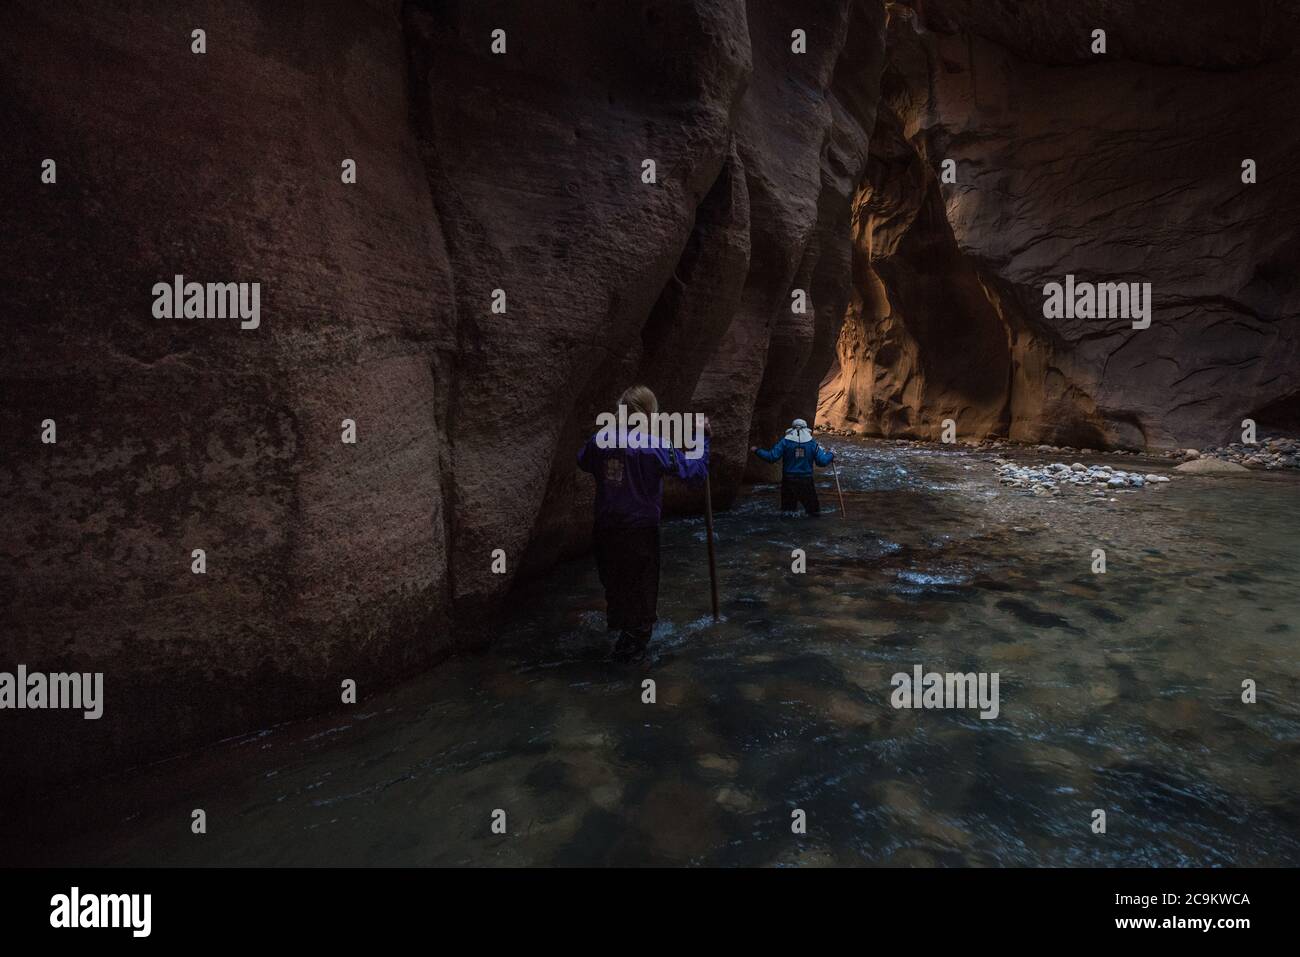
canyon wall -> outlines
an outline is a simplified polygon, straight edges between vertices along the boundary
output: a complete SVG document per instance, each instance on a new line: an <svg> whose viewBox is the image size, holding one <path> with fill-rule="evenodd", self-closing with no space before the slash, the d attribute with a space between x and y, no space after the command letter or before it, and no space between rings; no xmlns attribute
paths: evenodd
<svg viewBox="0 0 1300 957"><path fill-rule="evenodd" d="M938 439L944 418L955 420L960 441L996 434L1024 441L1099 447L1167 447L1239 440L1241 419L1255 417L1261 430L1300 428L1300 129L1291 117L1300 95L1300 5L1291 0L1036 3L919 0L889 5L888 51L865 181L853 202L856 283L833 364L822 389L818 420L867 434ZM1044 285L1071 275L1081 282L1150 282L1153 305L1150 328L1136 330L1126 318L1044 318ZM1243 183L1243 161L1254 160L1258 181ZM943 161L955 160L955 183L943 183ZM1093 52L1095 29L1105 29L1105 53Z"/></svg>
<svg viewBox="0 0 1300 957"><path fill-rule="evenodd" d="M714 499L725 507L743 481L774 474L746 453L799 416L821 420L871 433L933 437L950 416L964 439L987 435L1101 446L1221 440L1248 413L1265 426L1297 418L1297 137L1287 108L1297 92L1295 3L965 2L961 0L653 0L546 4L507 0L60 3L17 0L0 7L0 109L9 121L0 173L7 249L0 265L7 301L1 489L9 516L0 544L0 670L104 672L104 718L38 710L3 713L0 790L10 795L336 706L346 678L365 696L458 650L482 646L512 584L588 547L592 482L575 468L575 452L624 386L645 380L671 411L706 412L715 424ZM1153 325L1042 319L1041 287L1070 273L1082 280L1152 282ZM155 318L153 286L180 274L190 281L260 283L260 326L244 331L236 318ZM670 509L698 510L699 491L671 488ZM1107 29L1107 54L1088 50L1094 28ZM1245 158L1257 162L1258 183L1240 182ZM946 158L956 160L956 183L939 179Z"/></svg>
<svg viewBox="0 0 1300 957"><path fill-rule="evenodd" d="M746 473L750 440L769 440L793 413L811 417L850 294L852 200L863 176L884 56L885 10L880 0L647 0L641 3L361 2L50 4L20 0L0 9L0 110L10 120L0 184L6 210L7 347L0 360L6 398L0 489L9 511L0 559L5 601L0 670L104 672L104 717L87 722L79 712L5 711L0 746L8 797L81 772L97 773L303 714L339 707L342 681L357 680L360 698L459 649L482 644L513 580L587 547L591 484L573 462L595 419L631 381L647 380L670 410L707 412L716 426L715 498L725 505ZM243 331L237 318L155 318L153 286L179 275L189 281L260 283L260 327ZM806 287L810 312L792 313L790 289ZM40 181L45 158L56 160L55 182ZM807 52L791 51L793 30L805 31ZM356 161L356 183L343 182L343 161ZM505 553L506 573L492 573L494 550ZM693 494L677 493L674 508L696 507ZM505 52L493 52L493 30L504 30Z"/></svg>

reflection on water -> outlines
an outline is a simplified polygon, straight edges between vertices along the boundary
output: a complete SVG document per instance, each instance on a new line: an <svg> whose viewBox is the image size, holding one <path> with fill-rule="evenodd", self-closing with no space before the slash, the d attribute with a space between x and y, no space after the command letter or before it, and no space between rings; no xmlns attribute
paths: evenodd
<svg viewBox="0 0 1300 957"><path fill-rule="evenodd" d="M1297 650L1300 484L1286 475L1185 479L1100 500L1083 494L1044 499L998 487L987 455L839 442L847 520L827 479L821 519L780 519L775 486L756 486L716 522L724 621L710 620L702 520L666 524L660 615L649 666L609 664L599 587L590 561L566 564L511 602L519 611L492 653L459 660L358 706L358 713L269 729L107 784L89 786L71 803L90 836L70 826L68 844L43 861L99 864L596 864L1175 865L1300 864L1300 654ZM917 665L936 671L998 671L1001 716L983 722L974 711L893 710L890 675ZM189 810L205 808L210 832L199 839L189 834ZM1092 549L1106 549L1107 575L1091 574ZM1107 834L1091 833L1093 808L1107 810ZM794 808L807 812L807 835L790 833ZM1258 704L1239 701L1246 677L1258 683ZM492 835L491 814L505 809L509 833ZM640 702L645 677L657 682L657 704ZM807 553L807 574L791 573L793 548Z"/></svg>

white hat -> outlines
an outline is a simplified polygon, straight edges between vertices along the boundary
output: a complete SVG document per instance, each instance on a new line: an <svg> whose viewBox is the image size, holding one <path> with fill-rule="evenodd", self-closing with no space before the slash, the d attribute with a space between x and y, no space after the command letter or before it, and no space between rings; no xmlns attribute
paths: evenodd
<svg viewBox="0 0 1300 957"><path fill-rule="evenodd" d="M800 418L793 419L791 428L786 433L785 438L791 441L799 443L804 443L812 440L812 436L808 428L806 421Z"/></svg>

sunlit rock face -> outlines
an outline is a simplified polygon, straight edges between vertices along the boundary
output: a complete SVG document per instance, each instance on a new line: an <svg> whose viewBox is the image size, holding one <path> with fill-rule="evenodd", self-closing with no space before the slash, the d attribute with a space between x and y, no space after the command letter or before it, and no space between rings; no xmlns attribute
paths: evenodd
<svg viewBox="0 0 1300 957"><path fill-rule="evenodd" d="M960 440L998 434L1021 440L1100 447L1196 445L1239 438L1242 418L1255 417L1261 429L1295 427L1300 399L1300 230L1300 130L1289 114L1300 93L1300 16L1294 2L1117 4L1098 1L1031 4L920 0L889 6L888 52L865 182L855 201L855 293L821 397L819 420L869 434L939 438L945 418L955 420ZM1071 275L1079 282L1150 282L1153 305L1149 328L1137 330L1127 318L1045 318L1043 287ZM1092 53L1094 29L1105 29L1106 53ZM1255 161L1258 182L1243 183L1243 161ZM943 162L955 160L955 184L942 183Z"/></svg>
<svg viewBox="0 0 1300 957"><path fill-rule="evenodd" d="M794 414L810 419L849 295L851 201L864 170L884 47L885 10L880 0L647 0L643 3L363 2L351 4L149 5L110 13L93 4L16 1L0 11L0 109L7 118L6 206L5 447L0 487L10 511L0 570L8 593L0 660L41 669L105 672L104 718L25 713L6 723L0 761L51 777L150 757L340 703L342 681L358 681L359 697L486 638L513 582L587 546L592 482L575 470L575 452L623 387L646 380L670 410L711 414L716 430L715 500L724 504L743 478L749 447ZM197 281L261 282L261 327L243 332L234 321L154 318L151 287L178 274ZM41 158L58 159L57 185L39 184ZM58 421L57 446L37 441L45 418ZM808 313L791 312L790 288L807 290ZM356 184L341 182L342 160L356 160ZM206 54L191 52L194 28L206 30ZM206 551L206 574L192 574L193 549ZM340 441L345 418L356 422L356 444ZM505 53L493 52L493 30L504 30ZM4 787L36 786L9 774Z"/></svg>

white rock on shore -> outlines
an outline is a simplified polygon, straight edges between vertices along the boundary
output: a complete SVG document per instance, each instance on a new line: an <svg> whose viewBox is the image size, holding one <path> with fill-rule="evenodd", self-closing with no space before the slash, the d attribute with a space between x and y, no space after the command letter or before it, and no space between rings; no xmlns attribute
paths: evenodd
<svg viewBox="0 0 1300 957"><path fill-rule="evenodd" d="M1044 466L1029 466L1019 465L1004 459L996 459L1000 483L1010 488L1026 489L1037 495L1058 494L1061 487L1090 488L1096 495L1105 495L1108 490L1126 488L1141 488L1147 485L1169 482L1169 478L1152 473L1147 475L1118 470L1108 465L1083 466L1081 462L1070 465L1055 463Z"/></svg>

